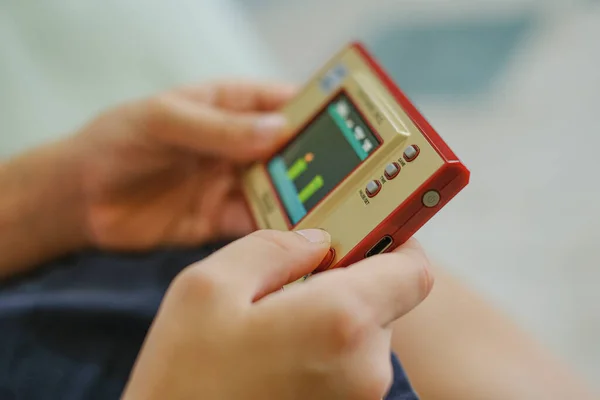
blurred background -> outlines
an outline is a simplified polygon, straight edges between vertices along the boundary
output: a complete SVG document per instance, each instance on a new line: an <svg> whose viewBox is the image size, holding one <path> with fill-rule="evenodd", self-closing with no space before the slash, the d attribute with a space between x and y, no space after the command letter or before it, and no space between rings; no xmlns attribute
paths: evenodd
<svg viewBox="0 0 600 400"><path fill-rule="evenodd" d="M600 168L600 1L594 0L192 0L161 1L155 0L52 1L0 0L0 158L74 130L106 106L181 84L228 76L304 81L345 43L358 39L365 43L472 171L472 184L417 234L433 256L497 304L589 379L600 377L600 189L597 178Z"/></svg>

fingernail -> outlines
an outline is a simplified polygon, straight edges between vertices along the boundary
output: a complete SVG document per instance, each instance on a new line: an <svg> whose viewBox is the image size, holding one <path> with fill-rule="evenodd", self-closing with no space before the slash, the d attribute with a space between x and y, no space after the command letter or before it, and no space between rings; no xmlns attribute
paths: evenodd
<svg viewBox="0 0 600 400"><path fill-rule="evenodd" d="M319 229L307 229L305 230L296 231L296 233L302 236L307 240L312 243L331 243L331 237L329 233L323 230Z"/></svg>
<svg viewBox="0 0 600 400"><path fill-rule="evenodd" d="M280 114L269 114L262 117L260 117L256 123L255 128L256 132L261 136L267 139L271 139L278 136L283 132L287 122L286 118Z"/></svg>

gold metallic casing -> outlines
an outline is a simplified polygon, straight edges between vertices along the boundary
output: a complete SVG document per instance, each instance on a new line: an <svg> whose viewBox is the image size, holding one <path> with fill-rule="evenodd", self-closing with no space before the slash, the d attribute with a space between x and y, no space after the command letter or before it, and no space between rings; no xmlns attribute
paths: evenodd
<svg viewBox="0 0 600 400"><path fill-rule="evenodd" d="M348 253L377 226L437 171L443 166L444 161L390 93L357 49L350 46L337 55L322 68L305 87L282 111L287 118L294 132L301 133L304 127L342 90L350 98L372 130L380 136L382 143L353 173L342 182L296 225L292 227L263 164L254 165L244 175L244 192L259 229L294 230L309 228L322 228L331 234L336 255L333 265ZM339 67L346 71L344 77L330 88L324 88L323 80ZM381 190L373 199L365 196L365 187L370 180L383 181ZM398 176L391 180L384 179L384 167L395 161L402 166ZM406 162L403 156L404 150L411 145L416 145L420 150L419 156L412 162Z"/></svg>

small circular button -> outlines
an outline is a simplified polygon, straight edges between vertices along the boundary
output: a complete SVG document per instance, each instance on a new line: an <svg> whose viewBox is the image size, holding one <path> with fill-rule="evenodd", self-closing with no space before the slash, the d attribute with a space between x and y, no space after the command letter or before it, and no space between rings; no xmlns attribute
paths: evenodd
<svg viewBox="0 0 600 400"><path fill-rule="evenodd" d="M399 164L395 162L387 165L385 169L384 173L387 179L392 179L396 177L399 173L401 168Z"/></svg>
<svg viewBox="0 0 600 400"><path fill-rule="evenodd" d="M373 180L368 183L366 187L366 192L368 197L373 197L378 194L381 189L381 183L377 180Z"/></svg>
<svg viewBox="0 0 600 400"><path fill-rule="evenodd" d="M440 193L435 190L430 190L424 194L422 198L422 202L424 206L430 208L434 207L438 205L441 199Z"/></svg>
<svg viewBox="0 0 600 400"><path fill-rule="evenodd" d="M416 145L412 145L408 147L407 147L404 152L404 159L408 162L410 162L416 159L420 153L420 148Z"/></svg>

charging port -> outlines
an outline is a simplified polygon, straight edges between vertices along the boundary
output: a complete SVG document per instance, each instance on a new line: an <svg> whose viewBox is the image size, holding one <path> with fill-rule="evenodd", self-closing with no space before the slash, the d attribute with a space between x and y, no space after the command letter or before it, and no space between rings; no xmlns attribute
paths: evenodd
<svg viewBox="0 0 600 400"><path fill-rule="evenodd" d="M365 259L366 258L385 252L393 243L393 241L392 237L388 236L384 236L380 241L375 244L365 255Z"/></svg>

